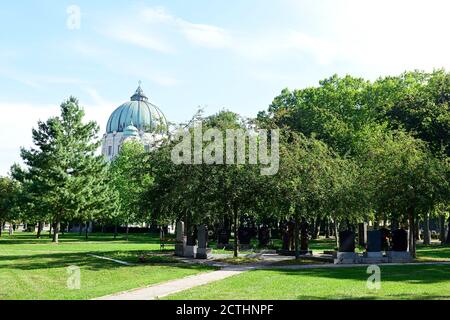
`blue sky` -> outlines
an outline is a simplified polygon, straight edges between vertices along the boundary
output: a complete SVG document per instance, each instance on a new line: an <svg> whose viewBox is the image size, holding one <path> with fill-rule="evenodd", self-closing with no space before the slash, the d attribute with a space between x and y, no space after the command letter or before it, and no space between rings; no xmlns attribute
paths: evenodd
<svg viewBox="0 0 450 320"><path fill-rule="evenodd" d="M169 120L176 122L187 120L201 105L209 115L225 107L246 116L254 116L258 111L266 109L276 95L285 87L298 88L316 85L318 81L335 73L341 75L350 74L371 79L412 69L450 68L449 1L443 0L420 1L298 0L243 0L99 1L24 0L1 2L0 10L0 175L6 174L12 163L19 161L19 147L31 145L31 129L38 120L57 114L59 103L70 95L78 96L89 118L98 121L103 131L110 113L131 96L140 80L151 101L161 107ZM81 10L80 28L73 28L71 11L67 9L74 5Z"/></svg>

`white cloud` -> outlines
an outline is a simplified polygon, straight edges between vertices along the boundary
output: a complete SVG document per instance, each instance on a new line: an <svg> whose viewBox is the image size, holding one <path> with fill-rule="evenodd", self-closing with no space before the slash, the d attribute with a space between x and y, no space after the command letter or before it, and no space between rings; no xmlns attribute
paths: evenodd
<svg viewBox="0 0 450 320"><path fill-rule="evenodd" d="M180 34L190 43L203 47L212 48L222 48L230 46L231 42L231 38L227 31L222 28L216 26L205 24L192 23L188 21L174 16L169 13L162 7L144 7L137 12L131 12L135 19L125 19L129 22L125 25L118 26L104 25L99 31L103 34L113 39L163 53L173 53L175 50L173 46L169 45L167 41L162 40L161 34L173 32ZM157 30L158 34L154 31Z"/></svg>
<svg viewBox="0 0 450 320"><path fill-rule="evenodd" d="M383 73L395 74L408 69L421 69L430 70L437 67L450 67L450 43L447 39L450 28L450 21L447 16L450 11L450 2L445 0L401 0L391 1L385 0L371 1L349 0L334 1L326 0L317 5L310 2L301 2L292 0L289 5L295 10L306 12L312 17L317 16L317 25L312 27L315 31L320 30L320 40L331 45L334 50L333 56L337 61L345 63L359 70L375 70L378 74Z"/></svg>
<svg viewBox="0 0 450 320"><path fill-rule="evenodd" d="M8 116L4 117L0 117L0 125L3 134L0 137L1 154L0 159L0 175L6 175L13 163L23 164L20 157L20 147L30 148L33 145L32 140L32 128L36 128L39 120L44 121L53 116L57 116L60 114L59 105L38 105L27 103L20 103L0 102L0 111ZM100 126L99 138L105 131L108 118L116 104L110 103L106 101L92 88L85 88L92 99L91 104L86 105L81 102L86 114L85 121L95 120ZM20 121L13 120L20 118Z"/></svg>
<svg viewBox="0 0 450 320"><path fill-rule="evenodd" d="M129 28L131 29L122 29L110 30L109 35L117 40L144 48L163 53L170 53L174 50L167 44L163 41L157 37L148 33L143 32L139 30Z"/></svg>
<svg viewBox="0 0 450 320"><path fill-rule="evenodd" d="M214 26L202 24L196 24L185 22L180 23L180 30L185 36L187 40L196 45L212 48L225 48L230 46L232 41L231 37L224 29Z"/></svg>
<svg viewBox="0 0 450 320"><path fill-rule="evenodd" d="M0 71L0 77L4 77L11 80L24 84L33 88L41 88L46 85L65 84L78 85L82 85L87 84L87 82L77 78L71 77L65 77L54 75L47 75L26 73L22 72L22 71L10 68L2 68Z"/></svg>

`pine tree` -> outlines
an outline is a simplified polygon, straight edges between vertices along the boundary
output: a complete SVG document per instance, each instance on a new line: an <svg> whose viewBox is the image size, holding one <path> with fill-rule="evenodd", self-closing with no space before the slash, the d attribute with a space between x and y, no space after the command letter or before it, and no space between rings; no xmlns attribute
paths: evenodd
<svg viewBox="0 0 450 320"><path fill-rule="evenodd" d="M28 150L22 148L21 155L28 168L23 171L23 180L27 182L30 189L35 196L31 198L31 202L39 201L39 209L48 214L53 224L53 242L57 243L61 222L71 220L81 215L90 219L106 211L115 210L115 202L109 200L110 191L106 182L106 164L103 157L95 154L100 144L97 135L99 128L95 122L83 122L84 112L75 97L71 97L61 104L61 117L53 117L44 122L39 121L37 129L33 129L32 135L35 147Z"/></svg>

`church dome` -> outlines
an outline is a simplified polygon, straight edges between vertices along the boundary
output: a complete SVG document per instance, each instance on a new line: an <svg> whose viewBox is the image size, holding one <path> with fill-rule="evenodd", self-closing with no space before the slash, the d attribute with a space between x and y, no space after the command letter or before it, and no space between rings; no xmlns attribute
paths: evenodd
<svg viewBox="0 0 450 320"><path fill-rule="evenodd" d="M132 126L138 131L149 132L167 132L167 122L165 117L161 110L156 106L149 102L140 85L139 86L135 93L131 98L129 102L126 102L117 108L111 115L107 123L106 131L107 133L120 132L124 132L127 127Z"/></svg>

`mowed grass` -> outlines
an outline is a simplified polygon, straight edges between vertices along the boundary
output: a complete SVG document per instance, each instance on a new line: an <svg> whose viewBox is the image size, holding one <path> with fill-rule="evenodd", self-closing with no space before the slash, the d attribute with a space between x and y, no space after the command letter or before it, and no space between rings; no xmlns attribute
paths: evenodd
<svg viewBox="0 0 450 320"><path fill-rule="evenodd" d="M381 266L381 290L368 290L367 285L367 280L370 275L366 273L367 269L362 267L348 268L321 268L294 270L263 270L249 271L230 278L169 296L168 299L235 300L244 300L248 299L259 300L306 300L329 299L450 299L450 265L407 265L403 266Z"/></svg>
<svg viewBox="0 0 450 320"><path fill-rule="evenodd" d="M95 234L90 236L88 242L82 237L72 234L62 235L60 244L53 244L46 234L42 239L36 239L33 234L17 233L11 237L3 234L0 240L0 300L11 299L88 299L150 285L207 271L214 270L204 266L188 265L180 263L174 264L174 260L169 255L160 255L158 235L130 235L129 242L120 236L116 241L110 234ZM81 279L81 288L77 290L72 290L67 287L69 265L80 267ZM110 257L134 263L137 265L128 266L90 256L88 254ZM145 252L153 257L145 263L139 263L137 257Z"/></svg>

